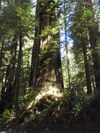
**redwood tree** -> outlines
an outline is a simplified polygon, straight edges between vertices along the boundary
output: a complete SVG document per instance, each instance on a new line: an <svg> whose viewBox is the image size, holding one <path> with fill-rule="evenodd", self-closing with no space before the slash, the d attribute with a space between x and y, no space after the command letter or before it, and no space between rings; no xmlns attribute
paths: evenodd
<svg viewBox="0 0 100 133"><path fill-rule="evenodd" d="M57 16L59 15L54 12L58 9L55 9L56 5L55 1L51 0L46 1L40 0L37 1L36 17L39 22L38 27L36 24L35 34L34 47L33 45L32 58L31 68L30 79L30 86L34 86L32 87L35 88L43 87L45 83L46 88L48 88L48 85L46 86L47 83L55 84L61 88L62 84L61 69L60 51L59 36L59 30L60 29L56 28L59 27L57 23ZM54 26L58 26L56 27Z"/></svg>

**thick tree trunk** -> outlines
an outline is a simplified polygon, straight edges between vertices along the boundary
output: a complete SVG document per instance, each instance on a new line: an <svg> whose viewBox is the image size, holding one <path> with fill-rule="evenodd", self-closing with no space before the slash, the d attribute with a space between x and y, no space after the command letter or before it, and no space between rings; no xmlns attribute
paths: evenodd
<svg viewBox="0 0 100 133"><path fill-rule="evenodd" d="M51 40L56 39L56 35L52 35L48 33L48 34L43 37L42 38L35 41L34 44L33 53L33 57L31 69L31 77L33 83L33 87L40 88L44 86L48 83L60 84L61 85L62 78L61 77L61 72L60 74L61 68L60 51L60 47L58 46L54 43L51 42L53 41ZM40 23L38 28L36 37L41 34L44 29L49 26L53 24L55 17L55 12L54 14L55 8L56 7L52 7L51 12L49 13L47 13L47 9L51 9L50 4L55 1L48 0L50 1L46 1L38 3L39 8L42 8L38 11L40 11L38 15L39 19L38 17L39 23ZM32 86L32 83L31 84Z"/></svg>
<svg viewBox="0 0 100 133"><path fill-rule="evenodd" d="M89 3L85 6L88 6L88 8L92 13L93 14L91 18L90 19L90 23L95 24L95 26L90 26L88 27L89 33L90 44L92 49L92 53L94 68L94 74L95 78L96 86L97 93L100 93L100 45L99 41L100 33L98 29L99 29L99 28L96 22L95 21L94 13L93 9L93 5L92 0L88 0L87 2Z"/></svg>

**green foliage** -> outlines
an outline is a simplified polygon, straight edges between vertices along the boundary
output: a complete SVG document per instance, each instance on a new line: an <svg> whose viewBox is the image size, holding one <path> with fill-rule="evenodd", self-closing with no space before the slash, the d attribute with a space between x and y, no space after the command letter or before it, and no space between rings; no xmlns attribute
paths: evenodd
<svg viewBox="0 0 100 133"><path fill-rule="evenodd" d="M83 17L86 19L91 19L89 18L93 17L93 12L91 10L87 9L85 9L83 13Z"/></svg>
<svg viewBox="0 0 100 133"><path fill-rule="evenodd" d="M15 114L13 109L8 109L10 110L6 109L2 114L3 117L6 118L10 119L15 117Z"/></svg>
<svg viewBox="0 0 100 133"><path fill-rule="evenodd" d="M12 4L10 1L8 5L4 7L2 15L3 15L3 21L7 28L9 28L13 32L15 31L19 33L20 32L24 34L24 35L28 35L26 34L31 31L32 32L33 32L34 26L34 16L32 14L32 7L30 3L24 3L20 4L22 3L13 2Z"/></svg>
<svg viewBox="0 0 100 133"><path fill-rule="evenodd" d="M44 37L48 35L56 35L62 27L63 26L58 23L59 22L54 22L52 25L46 26L42 32L41 37Z"/></svg>
<svg viewBox="0 0 100 133"><path fill-rule="evenodd" d="M38 92L34 90L31 89L33 88L28 87L27 88L23 88L20 92L19 101L21 103L20 106L21 109L26 108L27 108L27 107L32 100L33 102Z"/></svg>

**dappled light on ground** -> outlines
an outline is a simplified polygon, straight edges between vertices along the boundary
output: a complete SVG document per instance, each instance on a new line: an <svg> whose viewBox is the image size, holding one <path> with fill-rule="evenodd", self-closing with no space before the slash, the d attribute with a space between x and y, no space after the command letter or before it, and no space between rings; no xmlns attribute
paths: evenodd
<svg viewBox="0 0 100 133"><path fill-rule="evenodd" d="M42 98L47 95L51 95L56 98L56 100L60 97L62 97L62 94L57 88L50 86L49 85L48 89L42 91L37 95L36 100L36 101L41 99Z"/></svg>
<svg viewBox="0 0 100 133"><path fill-rule="evenodd" d="M45 97L49 96L53 98L53 100L54 98L56 102L58 99L59 98L63 96L63 95L57 87L53 86L48 86L48 88L46 88L40 91L36 97L35 100L30 103L27 109L29 109L30 108L38 102L40 102L38 101Z"/></svg>

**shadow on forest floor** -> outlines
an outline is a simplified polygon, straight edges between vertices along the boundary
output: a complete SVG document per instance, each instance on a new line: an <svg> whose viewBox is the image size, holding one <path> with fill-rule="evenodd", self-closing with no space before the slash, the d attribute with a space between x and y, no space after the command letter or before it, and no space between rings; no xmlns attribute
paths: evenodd
<svg viewBox="0 0 100 133"><path fill-rule="evenodd" d="M46 121L41 121L43 122L38 123L34 121L30 121L29 123L25 124L19 124L15 122L16 123L12 123L14 124L14 128L13 125L10 129L6 129L6 131L1 131L0 133L100 133L100 124L99 122L95 123L83 122L78 122L76 123L72 122L69 126L67 123L53 122L51 123L50 121L50 123Z"/></svg>
<svg viewBox="0 0 100 133"><path fill-rule="evenodd" d="M62 109L57 115L58 115L58 118L56 117L57 110L55 110L58 105L60 104L59 101L46 111L41 112L41 114L37 115L38 116L33 119L32 117L29 121L28 117L28 113L31 116L30 112L25 112L21 118L22 119L16 120L18 119L14 119L11 121L7 122L6 120L2 119L0 119L0 133L100 133L100 97L98 97L98 98L90 100L90 102L86 103L83 107L77 114L77 115L70 114L71 109L69 110L64 110L68 108L65 107L69 107L69 104L65 102L65 103L62 107ZM41 102L43 106L43 102L42 100L39 104L39 108L41 104L40 104ZM63 110L61 117L59 114L61 112ZM25 121L25 118L27 118L28 121ZM45 101L44 104L45 106ZM54 114L55 112L55 116Z"/></svg>

